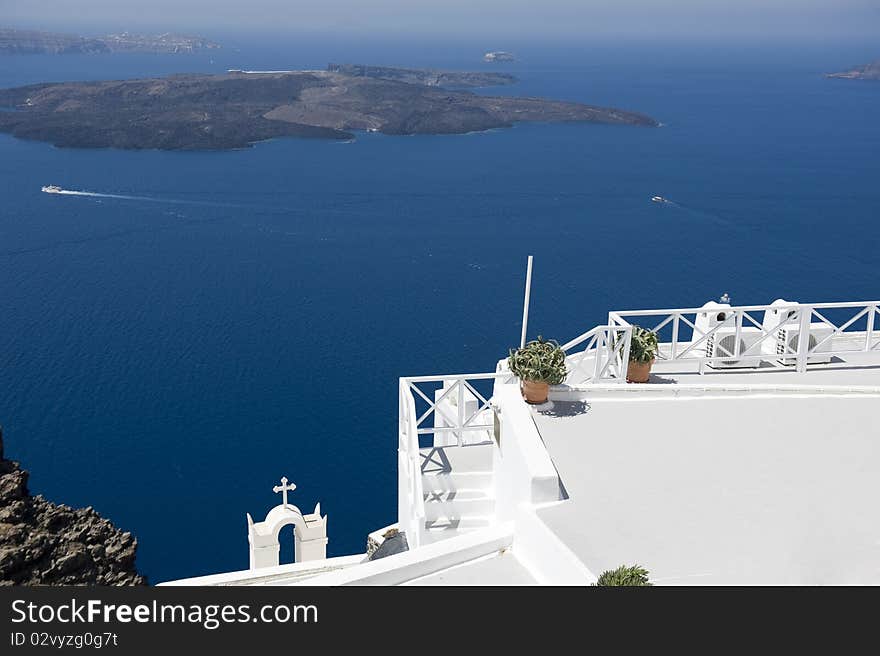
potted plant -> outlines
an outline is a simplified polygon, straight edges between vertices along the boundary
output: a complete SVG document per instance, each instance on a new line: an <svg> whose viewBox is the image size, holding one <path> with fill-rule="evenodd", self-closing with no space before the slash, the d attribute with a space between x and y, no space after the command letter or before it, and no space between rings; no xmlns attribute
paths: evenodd
<svg viewBox="0 0 880 656"><path fill-rule="evenodd" d="M520 379L522 395L529 404L540 404L547 401L549 393L549 385L561 384L568 373L565 366L565 353L561 348L558 343L552 340L548 341L539 336L537 340L530 341L524 346L515 350L511 350L508 360L509 370Z"/></svg>
<svg viewBox="0 0 880 656"><path fill-rule="evenodd" d="M646 329L634 324L632 331L628 365L627 370L627 382L638 383L648 383L652 366L655 360L658 347L657 333Z"/></svg>
<svg viewBox="0 0 880 656"><path fill-rule="evenodd" d="M649 571L638 565L632 566L622 566L614 570L609 570L602 573L598 578L597 582L592 584L594 586L653 586L649 579Z"/></svg>

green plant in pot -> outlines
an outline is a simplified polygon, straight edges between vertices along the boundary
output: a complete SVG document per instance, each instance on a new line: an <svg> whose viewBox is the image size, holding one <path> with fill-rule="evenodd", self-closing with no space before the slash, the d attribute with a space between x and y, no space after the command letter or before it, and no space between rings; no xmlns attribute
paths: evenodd
<svg viewBox="0 0 880 656"><path fill-rule="evenodd" d="M530 341L524 346L515 350L511 350L508 360L509 370L520 379L523 396L528 403L539 404L546 402L549 394L549 386L563 383L568 372L565 366L565 353L561 348L558 343L552 340L545 340L540 335L537 340Z"/></svg>
<svg viewBox="0 0 880 656"><path fill-rule="evenodd" d="M648 382L652 366L656 358L658 347L658 338L656 333L634 324L632 331L628 366L627 371L627 382L640 383Z"/></svg>
<svg viewBox="0 0 880 656"><path fill-rule="evenodd" d="M614 570L609 570L602 573L598 578L597 582L592 584L594 586L653 586L649 579L649 572L644 568L638 565L633 566L622 566Z"/></svg>

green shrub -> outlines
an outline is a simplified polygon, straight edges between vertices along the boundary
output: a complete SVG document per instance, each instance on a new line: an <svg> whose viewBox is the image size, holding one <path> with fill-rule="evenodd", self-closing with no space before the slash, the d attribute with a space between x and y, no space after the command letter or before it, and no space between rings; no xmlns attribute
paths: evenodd
<svg viewBox="0 0 880 656"><path fill-rule="evenodd" d="M645 329L637 325L633 325L629 358L630 361L640 363L648 363L655 359L658 348L658 338L656 332Z"/></svg>
<svg viewBox="0 0 880 656"><path fill-rule="evenodd" d="M609 570L602 573L598 579L594 586L650 586L654 585L649 581L649 572L637 564L632 566L622 566L614 570Z"/></svg>
<svg viewBox="0 0 880 656"><path fill-rule="evenodd" d="M525 346L515 350L511 350L508 360L509 370L521 380L536 382L545 382L552 385L562 384L568 372L565 366L565 353L560 347L558 343L552 340L548 341L539 336L537 340L530 341Z"/></svg>

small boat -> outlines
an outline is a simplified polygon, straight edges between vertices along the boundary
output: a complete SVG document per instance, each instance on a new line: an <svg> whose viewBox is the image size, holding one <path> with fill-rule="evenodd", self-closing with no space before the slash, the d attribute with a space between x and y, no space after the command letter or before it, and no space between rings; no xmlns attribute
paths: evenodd
<svg viewBox="0 0 880 656"><path fill-rule="evenodd" d="M511 62L515 61L515 56L511 53L503 51L493 51L485 53L484 58L483 58L485 62Z"/></svg>
<svg viewBox="0 0 880 656"><path fill-rule="evenodd" d="M47 193L56 193L54 194L60 193L63 191L61 187L54 185L48 185L41 188L42 192Z"/></svg>
<svg viewBox="0 0 880 656"><path fill-rule="evenodd" d="M658 203L663 203L668 202L667 199L666 199L661 196L653 196L651 200Z"/></svg>

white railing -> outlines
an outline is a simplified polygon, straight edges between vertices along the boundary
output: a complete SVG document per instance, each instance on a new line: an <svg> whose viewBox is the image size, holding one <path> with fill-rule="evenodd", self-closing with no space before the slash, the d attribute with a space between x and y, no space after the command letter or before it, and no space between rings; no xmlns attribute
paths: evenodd
<svg viewBox="0 0 880 656"><path fill-rule="evenodd" d="M598 326L561 346L567 354L566 363L568 370L566 382L579 384L590 383L605 383L624 382L626 378L626 367L629 359L632 325L610 325L606 326ZM582 349L572 354L572 350L582 345Z"/></svg>
<svg viewBox="0 0 880 656"><path fill-rule="evenodd" d="M417 548L421 542L425 526L424 492L422 482L421 440L426 448L435 445L460 446L491 440L494 432L494 411L491 404L492 393L487 389L480 391L479 387L493 384L496 380L510 378L507 372L411 377L399 378L399 501L398 518L401 530L405 531L410 548Z"/></svg>
<svg viewBox="0 0 880 656"><path fill-rule="evenodd" d="M807 371L808 365L840 355L880 352L880 335L876 323L880 301L864 302L800 304L796 303L731 307L718 305L699 308L620 311L609 312L609 327L630 328L635 324L656 331L660 336L659 361L695 363L703 373L703 366L730 367L744 361L779 367L794 365L799 372ZM733 337L732 346L722 344L721 335Z"/></svg>
<svg viewBox="0 0 880 656"><path fill-rule="evenodd" d="M418 437L415 419L415 404L407 382L401 377L399 391L399 432L398 455L398 517L399 529L406 534L410 548L418 548L423 527L425 516Z"/></svg>
<svg viewBox="0 0 880 656"><path fill-rule="evenodd" d="M694 364L702 374L705 365L730 367L746 358L758 365L795 366L797 371L806 371L809 365L835 356L865 353L880 353L880 330L877 325L880 301L806 304L792 303L732 307L719 305L698 308L618 311L610 312L608 325L597 326L563 345L569 373L565 383L605 385L625 382L634 324L653 330L660 336L658 361ZM422 478L423 460L419 448L434 446L460 446L492 440L495 422L491 390L478 388L512 379L502 360L499 371L493 373L406 377L399 379L399 523L413 549L420 545L425 528L425 508ZM720 336L733 336L733 346L725 346Z"/></svg>

